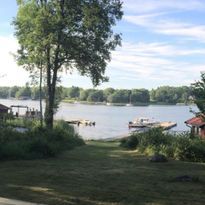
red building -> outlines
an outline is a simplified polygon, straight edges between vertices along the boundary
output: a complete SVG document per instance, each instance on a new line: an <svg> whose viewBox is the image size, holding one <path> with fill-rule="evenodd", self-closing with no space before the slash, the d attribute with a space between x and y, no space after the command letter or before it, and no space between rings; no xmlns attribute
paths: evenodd
<svg viewBox="0 0 205 205"><path fill-rule="evenodd" d="M204 115L201 115L194 117L186 121L185 120L186 125L190 127L191 128L191 132L192 134L200 136L200 137L205 139L205 117Z"/></svg>

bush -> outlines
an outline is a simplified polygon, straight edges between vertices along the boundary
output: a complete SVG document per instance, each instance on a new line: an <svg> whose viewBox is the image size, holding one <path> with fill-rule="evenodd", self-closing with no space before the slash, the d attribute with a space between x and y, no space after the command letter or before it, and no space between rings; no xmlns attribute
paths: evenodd
<svg viewBox="0 0 205 205"><path fill-rule="evenodd" d="M205 162L205 141L198 138L190 139L192 138L178 138L176 141L175 146L175 150L174 157L177 159L186 161L201 162Z"/></svg>
<svg viewBox="0 0 205 205"><path fill-rule="evenodd" d="M198 137L194 137L187 133L175 135L170 135L172 134L165 133L160 129L156 128L158 129L152 129L147 132L143 133L138 133L132 136L125 139L121 140L121 146L125 147L130 149L137 148L140 152L150 156L150 155L157 154L162 154L169 158L172 158L180 160L198 162L205 162L205 140L203 140Z"/></svg>
<svg viewBox="0 0 205 205"><path fill-rule="evenodd" d="M157 128L153 128L155 129L152 129L147 132L138 135L139 143L140 147L139 147L141 151L143 151L148 147L153 150L154 153L159 153L161 150L163 146L169 146L171 144L172 140L171 136L162 132L162 129Z"/></svg>
<svg viewBox="0 0 205 205"><path fill-rule="evenodd" d="M59 154L64 151L84 144L84 141L80 138L78 134L75 133L74 128L70 126L65 122L61 121L56 123L52 131L44 128L37 128L29 130L24 133L20 133L10 128L3 128L0 133L0 159L33 159L42 158L53 157Z"/></svg>
<svg viewBox="0 0 205 205"><path fill-rule="evenodd" d="M136 149L137 146L139 142L137 137L133 135L134 136L129 136L131 137L121 139L121 146L125 148L132 149Z"/></svg>

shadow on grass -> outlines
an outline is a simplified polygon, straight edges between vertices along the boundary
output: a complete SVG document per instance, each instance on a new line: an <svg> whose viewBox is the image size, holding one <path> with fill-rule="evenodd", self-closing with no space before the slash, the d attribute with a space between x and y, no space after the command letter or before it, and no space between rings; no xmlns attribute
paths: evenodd
<svg viewBox="0 0 205 205"><path fill-rule="evenodd" d="M153 204L151 205L188 204L205 204L204 187L205 175L204 168L204 164L189 163L173 161L166 163L150 163L146 157L138 155L136 151L127 151L119 147L118 143L110 142L90 142L85 146L67 152L58 158L45 160L23 161L16 161L4 162L0 164L0 195L2 196L52 205L62 204L87 205L136 205L140 204L144 205ZM197 175L200 179L200 183L182 182L184 183L170 182L171 179L179 175L185 174Z"/></svg>

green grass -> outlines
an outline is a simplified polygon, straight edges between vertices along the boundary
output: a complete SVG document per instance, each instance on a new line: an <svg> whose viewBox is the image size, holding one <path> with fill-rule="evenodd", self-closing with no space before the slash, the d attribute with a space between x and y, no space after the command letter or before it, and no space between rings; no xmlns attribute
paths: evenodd
<svg viewBox="0 0 205 205"><path fill-rule="evenodd" d="M57 158L52 159L28 161L9 161L0 163L0 196L5 197L53 205L69 205L129 205L183 205L187 204L194 205L205 204L204 185L205 187L205 164L175 161L170 161L167 163L152 163L148 161L146 157L140 155L135 151L127 151L120 147L117 142L96 142L92 141L87 143L87 146L83 146L67 152ZM174 177L185 174L199 177L200 182L170 182Z"/></svg>

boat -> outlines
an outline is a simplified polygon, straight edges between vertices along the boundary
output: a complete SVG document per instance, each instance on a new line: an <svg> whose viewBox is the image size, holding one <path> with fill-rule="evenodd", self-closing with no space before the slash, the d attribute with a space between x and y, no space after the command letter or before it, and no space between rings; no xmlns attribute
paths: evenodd
<svg viewBox="0 0 205 205"><path fill-rule="evenodd" d="M130 127L128 128L141 128L153 126L158 123L159 123L159 122L152 119L141 117L139 118L137 118L132 121L130 121L128 126Z"/></svg>
<svg viewBox="0 0 205 205"><path fill-rule="evenodd" d="M178 125L177 124L177 123L169 121L160 122L158 121L153 120L155 119L143 118L137 118L133 121L129 122L128 127L130 128L128 129L135 128L162 128L164 130L168 130Z"/></svg>
<svg viewBox="0 0 205 205"><path fill-rule="evenodd" d="M130 103L129 103L125 105L128 107L130 107L134 105Z"/></svg>

